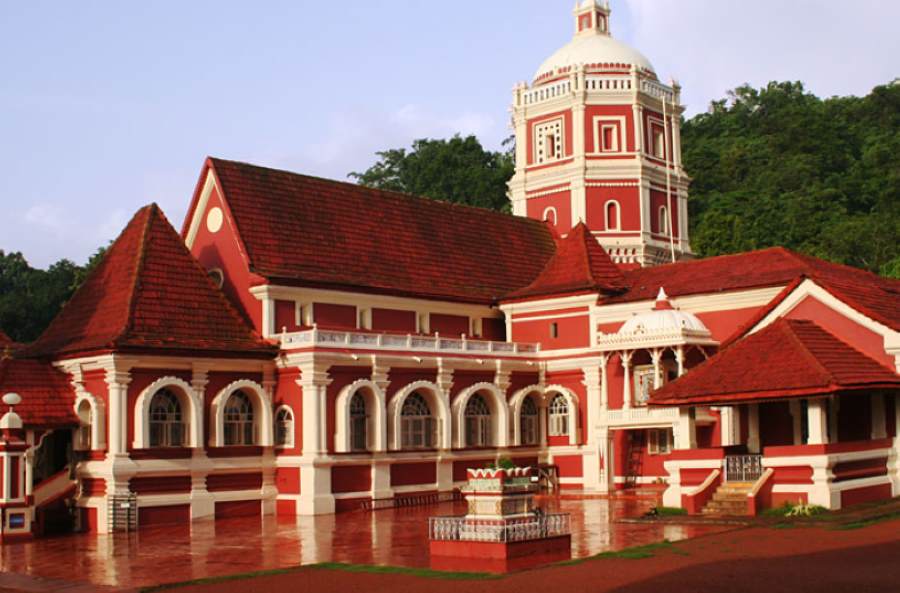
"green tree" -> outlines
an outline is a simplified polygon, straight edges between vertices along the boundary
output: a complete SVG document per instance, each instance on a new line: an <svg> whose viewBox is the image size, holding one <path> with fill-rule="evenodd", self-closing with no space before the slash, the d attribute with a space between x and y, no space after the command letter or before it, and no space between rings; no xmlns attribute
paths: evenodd
<svg viewBox="0 0 900 593"><path fill-rule="evenodd" d="M878 272L891 269L890 263L900 257L900 86L879 86L867 97L836 97L823 100L805 91L802 83L774 82L759 90L745 85L731 92L728 99L712 103L708 112L683 123L684 165L693 179L690 205L693 247L702 257L780 245L816 256Z"/></svg>
<svg viewBox="0 0 900 593"><path fill-rule="evenodd" d="M457 135L448 140L422 139L415 141L408 152L406 148L392 149L377 153L378 161L363 173L353 172L348 175L362 185L375 188L404 192L440 200L503 211L508 211L510 206L507 197L507 182L514 172L513 157L507 152L486 151L475 136L462 137Z"/></svg>

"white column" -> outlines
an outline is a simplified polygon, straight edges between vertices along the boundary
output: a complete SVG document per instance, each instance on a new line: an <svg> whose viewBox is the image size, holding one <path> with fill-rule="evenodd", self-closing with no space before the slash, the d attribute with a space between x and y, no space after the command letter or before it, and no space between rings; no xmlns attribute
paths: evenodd
<svg viewBox="0 0 900 593"><path fill-rule="evenodd" d="M635 151L639 154L643 152L644 140L643 111L643 106L634 103L633 108L634 131L635 145ZM639 83L636 78L635 84L638 85Z"/></svg>
<svg viewBox="0 0 900 593"><path fill-rule="evenodd" d="M331 382L326 366L309 363L300 366L301 375L297 382L302 390L302 458L300 465L301 492L296 508L299 515L329 514L334 512L334 499L331 489L331 466L327 459L327 387Z"/></svg>
<svg viewBox="0 0 900 593"><path fill-rule="evenodd" d="M808 401L808 444L813 445L829 444L828 431L827 404L825 399L820 398Z"/></svg>
<svg viewBox="0 0 900 593"><path fill-rule="evenodd" d="M676 449L695 449L697 446L695 412L693 408L689 407L683 407L679 409L678 429L676 432L676 441L675 445Z"/></svg>
<svg viewBox="0 0 900 593"><path fill-rule="evenodd" d="M675 355L678 367L677 369L678 377L684 376L685 372L685 354L683 346L680 345L676 348Z"/></svg>
<svg viewBox="0 0 900 593"><path fill-rule="evenodd" d="M885 399L883 393L876 393L871 395L872 422L871 439L882 439L887 437L886 411L885 408Z"/></svg>
<svg viewBox="0 0 900 593"><path fill-rule="evenodd" d="M653 381L653 389L655 390L660 388L662 383L661 371L661 367L660 365L663 351L659 349L654 349L650 351L654 374Z"/></svg>
<svg viewBox="0 0 900 593"><path fill-rule="evenodd" d="M114 371L108 371L106 375L106 381L108 388L108 424L109 428L108 443L108 454L112 456L127 454L127 420L128 416L127 395L127 388L130 382L130 374ZM95 419L101 422L102 419Z"/></svg>
<svg viewBox="0 0 900 593"><path fill-rule="evenodd" d="M603 354L601 357L600 376L601 382L601 387L600 396L601 394L600 404L601 410L605 412L608 408L609 403L608 372L607 366L609 361L609 355Z"/></svg>
<svg viewBox="0 0 900 593"><path fill-rule="evenodd" d="M623 395L623 409L630 409L632 405L631 382L630 369L630 365L632 353L630 352L620 352L624 374Z"/></svg>
<svg viewBox="0 0 900 593"><path fill-rule="evenodd" d="M751 453L761 453L761 448L759 426L759 404L751 404L747 405L748 421L747 449Z"/></svg>
<svg viewBox="0 0 900 593"><path fill-rule="evenodd" d="M584 376L583 383L586 389L588 418L586 439L587 443L582 455L583 473L583 487L588 490L601 491L602 483L600 467L601 459L601 425L602 421L601 398L601 377L604 373L600 370L605 363L605 357L601 357L599 361L590 363L583 371Z"/></svg>
<svg viewBox="0 0 900 593"><path fill-rule="evenodd" d="M735 408L731 406L724 406L719 409L720 417L720 433L722 446L730 446L736 444L735 433L734 429L735 425L734 419L735 417Z"/></svg>

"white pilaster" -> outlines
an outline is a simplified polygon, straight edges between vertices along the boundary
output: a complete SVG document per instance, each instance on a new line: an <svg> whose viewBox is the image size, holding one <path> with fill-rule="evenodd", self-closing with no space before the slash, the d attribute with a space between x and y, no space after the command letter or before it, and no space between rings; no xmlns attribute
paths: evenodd
<svg viewBox="0 0 900 593"><path fill-rule="evenodd" d="M687 407L679 408L679 418L675 438L675 445L676 449L695 449L697 446L695 412L693 408Z"/></svg>
<svg viewBox="0 0 900 593"><path fill-rule="evenodd" d="M820 398L818 399L809 400L808 405L808 444L813 445L817 445L828 444L828 429L827 400Z"/></svg>
<svg viewBox="0 0 900 593"><path fill-rule="evenodd" d="M630 367L632 352L622 352L620 355L624 373L623 396L623 409L630 409L632 406L631 382Z"/></svg>
<svg viewBox="0 0 900 593"><path fill-rule="evenodd" d="M761 448L759 428L759 404L750 404L747 406L748 422L747 449L751 453L761 453Z"/></svg>

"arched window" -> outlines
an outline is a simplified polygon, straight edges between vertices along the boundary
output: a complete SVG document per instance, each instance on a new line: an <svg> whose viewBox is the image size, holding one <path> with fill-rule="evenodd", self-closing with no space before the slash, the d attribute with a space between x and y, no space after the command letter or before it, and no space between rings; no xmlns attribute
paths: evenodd
<svg viewBox="0 0 900 593"><path fill-rule="evenodd" d="M184 423L180 401L176 395L167 389L161 389L154 394L151 400L149 408L149 441L150 447L181 447L185 445L186 428Z"/></svg>
<svg viewBox="0 0 900 593"><path fill-rule="evenodd" d="M79 424L76 434L75 450L92 450L92 408L90 403L87 399L83 399L79 404L77 408L77 413Z"/></svg>
<svg viewBox="0 0 900 593"><path fill-rule="evenodd" d="M668 211L666 206L661 206L659 210L659 229L661 234L668 236L669 234L669 224Z"/></svg>
<svg viewBox="0 0 900 593"><path fill-rule="evenodd" d="M620 222L620 216L619 205L617 201L612 200L607 203L606 208L606 231L620 230L621 227Z"/></svg>
<svg viewBox="0 0 900 593"><path fill-rule="evenodd" d="M351 399L349 408L350 422L350 442L351 450L356 451L365 451L368 449L367 430L368 418L365 399L361 393L356 392Z"/></svg>
<svg viewBox="0 0 900 593"><path fill-rule="evenodd" d="M294 419L292 411L287 407L281 407L278 411L275 418L274 433L275 447L293 447L294 443Z"/></svg>
<svg viewBox="0 0 900 593"><path fill-rule="evenodd" d="M404 400L401 412L401 448L405 449L428 448L434 448L437 442L436 423L429 406L424 397L415 391Z"/></svg>
<svg viewBox="0 0 900 593"><path fill-rule="evenodd" d="M520 414L520 439L522 445L534 445L538 444L539 438L539 413L533 397L525 397L522 403Z"/></svg>
<svg viewBox="0 0 900 593"><path fill-rule="evenodd" d="M225 405L223 426L224 430L224 442L225 446L242 445L254 445L257 441L257 434L253 406L249 396L239 389L231 394Z"/></svg>
<svg viewBox="0 0 900 593"><path fill-rule="evenodd" d="M550 436L569 436L569 405L566 399L562 394L558 394L552 400L548 410L549 414L548 431Z"/></svg>
<svg viewBox="0 0 900 593"><path fill-rule="evenodd" d="M492 445L492 429L490 409L484 399L480 394L473 394L467 403L465 411L465 441L467 446L480 447Z"/></svg>
<svg viewBox="0 0 900 593"><path fill-rule="evenodd" d="M557 225L557 213L556 208L551 206L546 208L543 213L543 220L553 225Z"/></svg>

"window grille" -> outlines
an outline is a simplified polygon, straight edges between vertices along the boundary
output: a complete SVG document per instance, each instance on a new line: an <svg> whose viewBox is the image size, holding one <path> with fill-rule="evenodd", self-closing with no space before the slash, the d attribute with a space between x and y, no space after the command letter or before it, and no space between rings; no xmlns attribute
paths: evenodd
<svg viewBox="0 0 900 593"><path fill-rule="evenodd" d="M229 446L256 445L258 438L253 407L249 397L242 391L235 391L226 402L224 413L224 445Z"/></svg>
<svg viewBox="0 0 900 593"><path fill-rule="evenodd" d="M292 447L294 443L294 422L293 415L290 409L286 408L281 408L276 415L275 424L275 445L281 447Z"/></svg>
<svg viewBox="0 0 900 593"><path fill-rule="evenodd" d="M479 394L472 395L466 405L465 414L465 424L466 446L488 446L492 444L491 431L491 419L490 410L483 397Z"/></svg>
<svg viewBox="0 0 900 593"><path fill-rule="evenodd" d="M161 389L154 394L150 402L149 415L149 443L151 447L181 447L185 445L186 428L183 419L181 403L176 395L168 389Z"/></svg>
<svg viewBox="0 0 900 593"><path fill-rule="evenodd" d="M569 405L566 399L562 394L558 394L553 399L549 407L549 436L569 436Z"/></svg>
<svg viewBox="0 0 900 593"><path fill-rule="evenodd" d="M418 393L413 393L408 396L404 402L401 411L401 449L434 448L437 442L437 424L428 405L423 396Z"/></svg>
<svg viewBox="0 0 900 593"><path fill-rule="evenodd" d="M365 400L362 394L357 392L352 397L350 403L350 422L351 450L356 451L364 451L368 449L367 436L367 413Z"/></svg>
<svg viewBox="0 0 900 593"><path fill-rule="evenodd" d="M520 440L522 445L537 445L539 439L538 424L539 416L537 407L532 397L526 397L523 401L520 414Z"/></svg>

